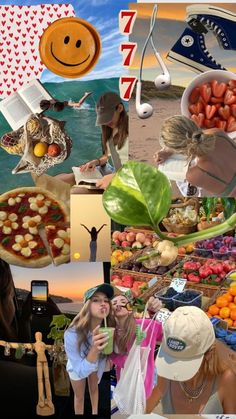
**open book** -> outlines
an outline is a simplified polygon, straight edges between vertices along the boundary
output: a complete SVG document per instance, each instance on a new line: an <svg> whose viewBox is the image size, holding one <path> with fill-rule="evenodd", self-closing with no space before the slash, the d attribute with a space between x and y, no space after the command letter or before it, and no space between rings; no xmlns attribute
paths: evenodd
<svg viewBox="0 0 236 419"><path fill-rule="evenodd" d="M163 163L158 166L158 170L165 174L170 180L178 181L182 181L186 180L186 175L188 167L188 163L186 157L183 156L178 154L173 154L172 156Z"/></svg>
<svg viewBox="0 0 236 419"><path fill-rule="evenodd" d="M96 168L92 171L81 172L79 167L72 167L73 172L75 177L76 185L74 186L78 187L90 189L97 189L96 185L97 181L103 177L98 169Z"/></svg>
<svg viewBox="0 0 236 419"><path fill-rule="evenodd" d="M53 98L51 96L43 86L39 80L35 79L28 83L24 84L19 90L0 102L0 110L14 131L19 128L26 123L27 120L32 113L41 113L40 102L44 99L49 100Z"/></svg>

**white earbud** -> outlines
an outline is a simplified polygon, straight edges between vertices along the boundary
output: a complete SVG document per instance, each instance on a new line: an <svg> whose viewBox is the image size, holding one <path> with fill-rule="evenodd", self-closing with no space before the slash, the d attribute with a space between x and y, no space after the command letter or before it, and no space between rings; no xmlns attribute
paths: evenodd
<svg viewBox="0 0 236 419"><path fill-rule="evenodd" d="M144 119L149 118L153 113L153 109L151 105L147 103L142 103L141 105L141 85L142 85L141 81L137 81L136 86L136 101L135 103L136 107L136 111L139 117L139 118Z"/></svg>
<svg viewBox="0 0 236 419"><path fill-rule="evenodd" d="M159 53L155 50L155 55L158 61L163 72L163 74L157 76L154 81L155 86L160 90L163 90L167 88L171 85L171 78L169 72L162 59Z"/></svg>

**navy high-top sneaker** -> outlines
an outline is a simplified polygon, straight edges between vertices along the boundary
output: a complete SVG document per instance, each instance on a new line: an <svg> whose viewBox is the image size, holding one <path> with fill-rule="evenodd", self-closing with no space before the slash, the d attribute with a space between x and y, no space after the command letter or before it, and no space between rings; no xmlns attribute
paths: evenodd
<svg viewBox="0 0 236 419"><path fill-rule="evenodd" d="M203 72L210 69L214 69L227 70L216 62L207 49L205 42L205 36L194 31L189 28L186 28L178 40L172 48L167 55L167 58L172 61L178 62L183 65L196 72Z"/></svg>
<svg viewBox="0 0 236 419"><path fill-rule="evenodd" d="M236 14L228 10L217 7L217 5L212 5L199 4L195 5L189 6L186 9L187 16L186 17L186 21L191 28L201 33L203 28L207 31L209 30L213 32L217 38L219 44L223 49L228 50L236 50Z"/></svg>

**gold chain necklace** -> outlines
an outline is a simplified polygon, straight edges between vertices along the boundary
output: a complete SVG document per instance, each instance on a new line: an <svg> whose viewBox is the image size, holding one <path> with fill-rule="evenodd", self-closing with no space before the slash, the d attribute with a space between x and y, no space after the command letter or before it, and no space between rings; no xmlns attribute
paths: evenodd
<svg viewBox="0 0 236 419"><path fill-rule="evenodd" d="M188 399L189 403L192 403L194 400L199 398L203 391L206 386L208 379L208 375L204 381L203 379L203 381L199 387L195 389L191 389L187 387L186 383L182 382L179 382L180 387L183 392Z"/></svg>

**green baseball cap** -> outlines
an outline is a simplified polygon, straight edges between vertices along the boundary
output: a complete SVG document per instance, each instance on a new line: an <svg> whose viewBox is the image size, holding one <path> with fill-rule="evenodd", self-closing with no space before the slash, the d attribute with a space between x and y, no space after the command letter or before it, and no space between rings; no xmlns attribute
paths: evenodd
<svg viewBox="0 0 236 419"><path fill-rule="evenodd" d="M112 286L110 284L104 283L100 285L98 285L86 291L84 295L84 303L88 301L96 292L101 292L105 294L109 299L112 299L114 294L114 290Z"/></svg>

